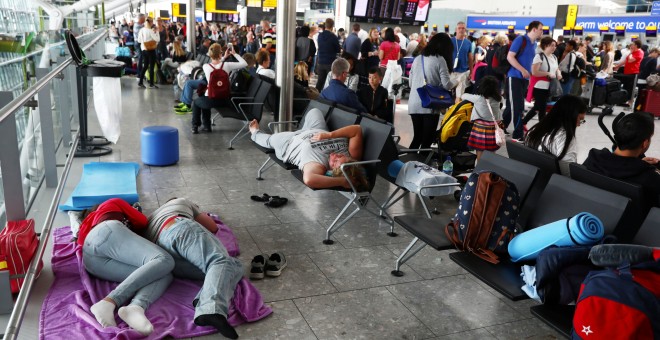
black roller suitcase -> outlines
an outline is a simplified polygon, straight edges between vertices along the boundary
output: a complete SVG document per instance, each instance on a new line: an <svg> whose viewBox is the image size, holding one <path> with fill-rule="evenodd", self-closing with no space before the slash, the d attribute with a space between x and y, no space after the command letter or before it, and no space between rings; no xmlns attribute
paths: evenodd
<svg viewBox="0 0 660 340"><path fill-rule="evenodd" d="M594 86L593 89L591 101L591 105L594 106L598 106L603 105L606 103L607 99L607 94L606 87L604 86Z"/></svg>
<svg viewBox="0 0 660 340"><path fill-rule="evenodd" d="M616 91L610 92L607 95L607 104L612 105L617 105L624 104L629 98L628 91L624 90L620 90Z"/></svg>
<svg viewBox="0 0 660 340"><path fill-rule="evenodd" d="M607 78L605 87L607 91L607 93L609 93L621 90L621 84L622 84L620 80L612 78Z"/></svg>

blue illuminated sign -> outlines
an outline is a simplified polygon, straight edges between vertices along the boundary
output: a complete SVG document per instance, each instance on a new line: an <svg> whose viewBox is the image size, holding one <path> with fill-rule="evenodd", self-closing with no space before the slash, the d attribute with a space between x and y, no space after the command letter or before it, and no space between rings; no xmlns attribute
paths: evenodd
<svg viewBox="0 0 660 340"><path fill-rule="evenodd" d="M499 16L474 16L468 15L466 24L468 28L475 29L492 29L507 30L509 26L514 26L514 30L525 30L525 28L531 21L539 21L543 23L543 25L553 27L555 22L555 17L521 17Z"/></svg>
<svg viewBox="0 0 660 340"><path fill-rule="evenodd" d="M651 12L651 16L660 16L660 1L654 1L652 4Z"/></svg>
<svg viewBox="0 0 660 340"><path fill-rule="evenodd" d="M585 16L578 16L576 22L576 26L582 26L585 32L599 32L599 28L603 26L608 26L610 30L614 29L618 26L624 26L627 33L641 33L645 32L646 26L653 26L660 27L660 17L647 16L634 16L629 16L607 17Z"/></svg>

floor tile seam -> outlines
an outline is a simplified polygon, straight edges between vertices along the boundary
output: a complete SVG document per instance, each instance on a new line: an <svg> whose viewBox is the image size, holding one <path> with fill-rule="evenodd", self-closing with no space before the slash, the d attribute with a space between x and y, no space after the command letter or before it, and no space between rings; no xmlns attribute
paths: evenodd
<svg viewBox="0 0 660 340"><path fill-rule="evenodd" d="M327 281L333 288L336 292L340 292L340 291L321 268L318 265L311 256L308 255L310 254L305 254L305 255L318 270L323 276ZM323 294L326 295L328 294Z"/></svg>
<svg viewBox="0 0 660 340"><path fill-rule="evenodd" d="M425 326L430 333L433 334L433 337L438 337L442 335L440 335L436 334L431 327L425 323L413 312L410 309L404 302L400 300L398 296L387 287L389 286L385 286L385 288L402 306L420 323ZM417 281L412 281L415 282Z"/></svg>
<svg viewBox="0 0 660 340"><path fill-rule="evenodd" d="M307 325L314 336L317 340L319 339L319 337L314 330L314 328L310 325L309 321L305 318L305 316L301 310L300 310L299 306L295 303L294 299L291 299L291 300L293 304L296 308L299 313Z"/></svg>

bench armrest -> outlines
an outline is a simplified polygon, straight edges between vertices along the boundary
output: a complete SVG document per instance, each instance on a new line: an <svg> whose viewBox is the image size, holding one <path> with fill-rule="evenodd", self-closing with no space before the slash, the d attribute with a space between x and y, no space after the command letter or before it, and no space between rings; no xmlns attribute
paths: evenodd
<svg viewBox="0 0 660 340"><path fill-rule="evenodd" d="M348 176L345 170L346 167L359 166L357 165L375 164L381 162L380 160L372 160L368 161L364 161L350 162L345 163L340 166L340 171L341 169L342 173L348 182L353 192L357 194L358 192L354 186L352 182Z"/></svg>

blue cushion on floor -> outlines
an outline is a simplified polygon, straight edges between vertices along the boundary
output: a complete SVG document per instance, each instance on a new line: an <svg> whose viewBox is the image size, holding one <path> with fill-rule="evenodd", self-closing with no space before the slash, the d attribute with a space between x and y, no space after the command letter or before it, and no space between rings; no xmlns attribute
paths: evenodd
<svg viewBox="0 0 660 340"><path fill-rule="evenodd" d="M179 158L178 129L168 126L150 126L142 129L141 134L141 152L142 162L147 165L162 166L171 165L177 163Z"/></svg>

